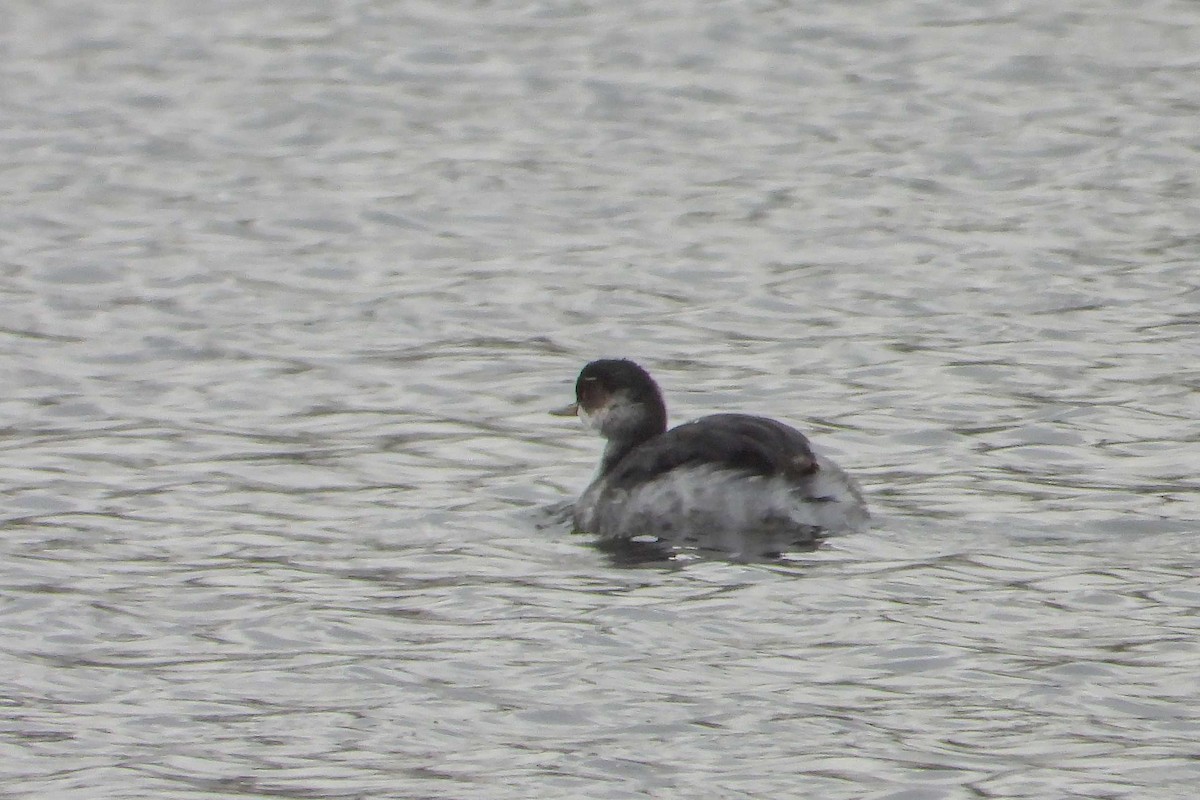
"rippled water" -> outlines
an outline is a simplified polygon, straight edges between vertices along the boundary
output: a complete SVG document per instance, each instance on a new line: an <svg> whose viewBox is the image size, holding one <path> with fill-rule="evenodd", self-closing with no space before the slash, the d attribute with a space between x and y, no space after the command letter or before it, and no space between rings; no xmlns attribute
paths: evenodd
<svg viewBox="0 0 1200 800"><path fill-rule="evenodd" d="M65 798L448 797L1191 798L1200 779L1200 455L1200 133L1200 6L1190 2L715 3L178 2L57 2L11 2L0 35L1 167L0 394L0 796ZM790 419L863 480L876 526L774 565L708 560L630 563L556 524L551 513L589 481L600 443L544 411L566 401L579 365L598 354L637 357L660 378L678 421L720 408Z"/></svg>

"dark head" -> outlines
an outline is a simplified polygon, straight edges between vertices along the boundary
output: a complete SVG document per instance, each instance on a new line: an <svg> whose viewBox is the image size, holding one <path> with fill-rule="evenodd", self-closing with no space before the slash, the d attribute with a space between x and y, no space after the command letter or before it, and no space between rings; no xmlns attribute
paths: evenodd
<svg viewBox="0 0 1200 800"><path fill-rule="evenodd" d="M663 433L667 426L666 409L658 386L644 369L631 361L623 359L601 359L587 364L580 373L575 385L576 403L552 413L563 416L578 415L585 425L598 431L604 438L618 442L636 444Z"/></svg>

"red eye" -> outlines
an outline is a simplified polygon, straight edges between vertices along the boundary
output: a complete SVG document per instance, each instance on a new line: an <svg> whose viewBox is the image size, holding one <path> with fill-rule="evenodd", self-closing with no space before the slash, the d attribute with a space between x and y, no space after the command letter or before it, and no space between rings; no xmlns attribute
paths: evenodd
<svg viewBox="0 0 1200 800"><path fill-rule="evenodd" d="M578 387L578 400L580 405L588 409L593 409L602 405L606 394L604 390L594 378L581 381Z"/></svg>

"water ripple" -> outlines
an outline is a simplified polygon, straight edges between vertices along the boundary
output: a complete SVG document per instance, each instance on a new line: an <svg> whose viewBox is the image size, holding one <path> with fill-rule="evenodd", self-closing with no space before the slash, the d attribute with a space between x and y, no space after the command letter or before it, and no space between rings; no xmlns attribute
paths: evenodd
<svg viewBox="0 0 1200 800"><path fill-rule="evenodd" d="M1073 9L990 3L957 8L891 2L806 8L715 2L690 15L662 2L471 7L374 2L164 3L17 7L6 22L1 163L10 201L0 212L0 378L0 528L0 777L14 797L506 797L1187 798L1199 780L1198 648L1197 315L1195 8L1170 1ZM734 408L792 420L864 481L876 527L767 564L602 549L568 529L562 509L590 478L600 443L544 412L565 402L580 364L600 354L643 360L666 387L674 421Z"/></svg>

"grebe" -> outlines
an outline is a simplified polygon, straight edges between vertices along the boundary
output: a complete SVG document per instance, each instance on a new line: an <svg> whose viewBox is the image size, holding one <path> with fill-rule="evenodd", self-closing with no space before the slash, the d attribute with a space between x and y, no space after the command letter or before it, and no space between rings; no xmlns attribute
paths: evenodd
<svg viewBox="0 0 1200 800"><path fill-rule="evenodd" d="M857 484L831 460L814 452L806 436L790 426L765 417L728 413L710 415L668 430L666 409L659 387L642 367L626 359L600 359L584 366L575 385L576 402L550 413L560 416L578 416L587 427L596 430L607 442L596 477L574 506L575 528L608 539L640 539L647 536L670 542L714 544L721 549L755 549L775 553L794 545L810 545L823 534L858 529L870 518Z"/></svg>

